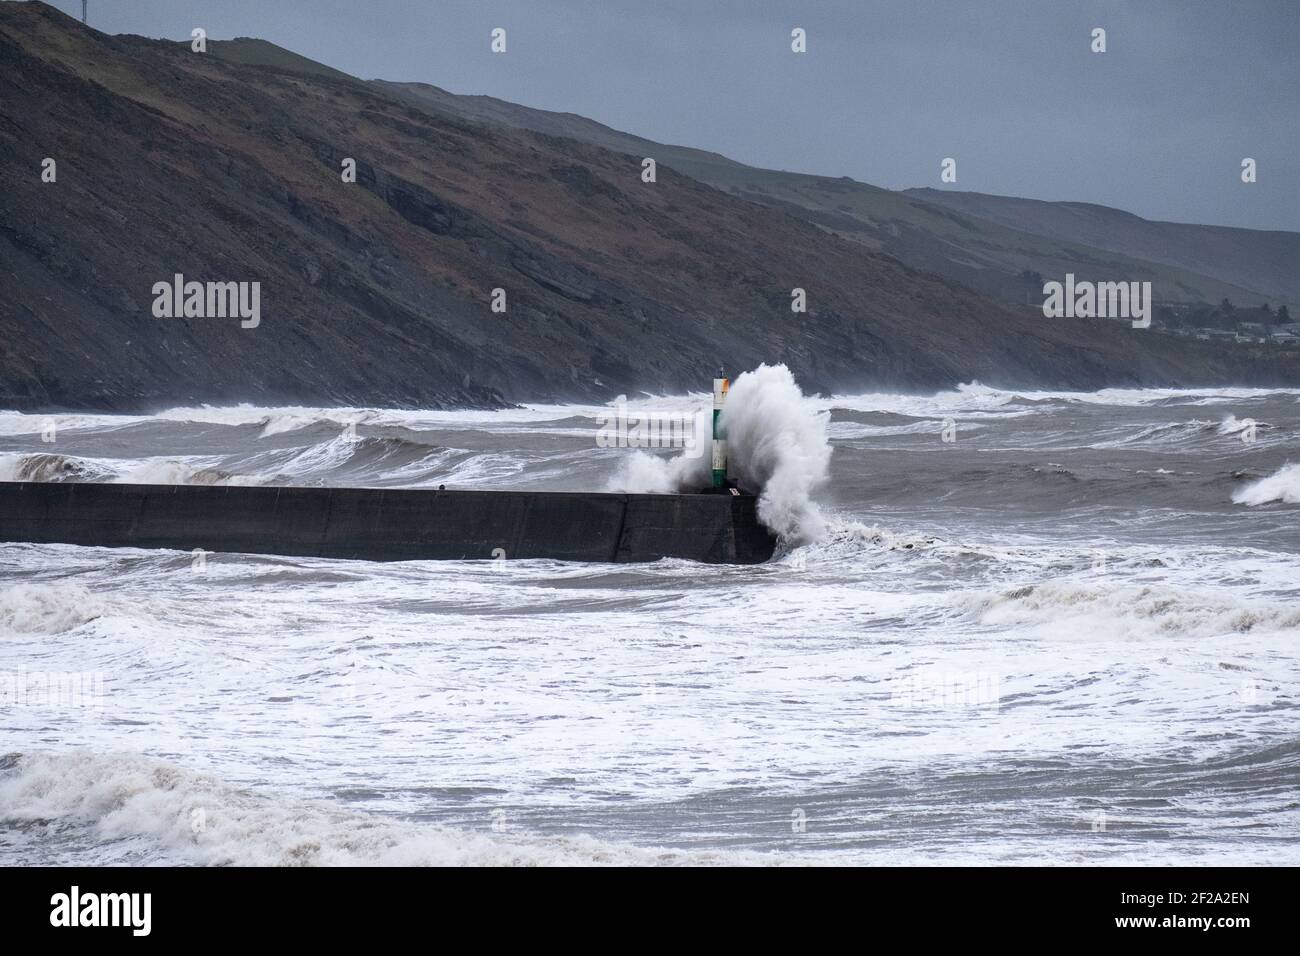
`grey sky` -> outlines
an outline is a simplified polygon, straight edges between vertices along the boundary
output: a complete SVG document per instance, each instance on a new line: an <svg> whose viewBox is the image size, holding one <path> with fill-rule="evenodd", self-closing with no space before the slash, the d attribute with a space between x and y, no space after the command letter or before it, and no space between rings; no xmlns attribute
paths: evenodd
<svg viewBox="0 0 1300 956"><path fill-rule="evenodd" d="M1300 0L786 0L90 0L90 23L99 29L181 39L201 25L215 38L259 36L361 77L425 81L459 93L482 93L540 108L574 112L652 139L711 149L753 165L856 178L886 187L937 186L941 159L958 160L957 189L1040 198L1099 202L1150 218L1297 230L1300 222ZM508 29L509 53L491 54L488 33L497 26ZM808 31L808 53L790 52L790 30L798 25ZM1242 184L1239 164L1247 155L1258 161L1258 183ZM1090 53L1090 31L1106 28L1108 52ZM55 6L79 16L81 0L56 0Z"/></svg>

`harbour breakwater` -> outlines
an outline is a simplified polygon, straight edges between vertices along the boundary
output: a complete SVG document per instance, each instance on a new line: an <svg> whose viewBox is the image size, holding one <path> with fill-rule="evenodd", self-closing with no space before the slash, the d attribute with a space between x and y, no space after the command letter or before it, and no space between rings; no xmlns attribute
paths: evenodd
<svg viewBox="0 0 1300 956"><path fill-rule="evenodd" d="M0 482L0 541L374 560L496 560L545 558L574 561L632 563L671 557L711 563L753 564L772 557L776 538L758 521L755 497L731 494L648 494L242 486L143 485L104 483Z"/></svg>

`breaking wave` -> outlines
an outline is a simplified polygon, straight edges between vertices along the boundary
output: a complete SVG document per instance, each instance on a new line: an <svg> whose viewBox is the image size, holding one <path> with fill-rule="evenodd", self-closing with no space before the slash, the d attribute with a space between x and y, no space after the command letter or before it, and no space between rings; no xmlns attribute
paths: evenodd
<svg viewBox="0 0 1300 956"><path fill-rule="evenodd" d="M276 470L278 474L268 483L277 483L282 480L300 482L304 479L368 481L385 474L390 478L425 478L430 471L444 465L453 450L410 438L397 436L390 437L354 436L344 432L329 440L301 448L290 450L290 457L279 462Z"/></svg>
<svg viewBox="0 0 1300 956"><path fill-rule="evenodd" d="M237 475L203 464L176 459L147 459L133 464L109 480L115 483L138 484L189 484L193 485L246 484L255 484L258 480L245 476Z"/></svg>
<svg viewBox="0 0 1300 956"><path fill-rule="evenodd" d="M465 463L451 460L465 453L401 434L405 429L390 429L391 434L357 437L325 426L327 438L310 445L275 448L248 456L220 468L221 458L195 457L120 459L83 458L45 453L0 455L0 481L69 482L103 482L135 484L236 485L372 482L421 484L441 480L468 480ZM323 427L318 423L303 428Z"/></svg>
<svg viewBox="0 0 1300 956"><path fill-rule="evenodd" d="M9 481L60 482L67 481L89 481L102 480L112 475L111 471L94 461L56 454L34 453L30 454L11 454L0 456L0 480Z"/></svg>
<svg viewBox="0 0 1300 956"><path fill-rule="evenodd" d="M427 865L435 866L641 865L764 861L762 855L663 851L619 846L584 837L516 839L383 818L307 800L276 799L230 785L212 776L143 756L78 754L11 755L0 760L0 822L42 831L42 836L73 837L72 831L89 828L94 841L136 843L134 862L157 862L249 866Z"/></svg>
<svg viewBox="0 0 1300 956"><path fill-rule="evenodd" d="M1118 638L1145 638L1170 635L1199 638L1211 638L1254 631L1287 631L1300 627L1300 606L1258 602L1244 602L1230 596L1203 592L1195 593L1175 588L1132 585L1089 584L1080 582L1048 582L962 597L959 603L982 624L1000 627L1041 628L1060 638L1110 636Z"/></svg>
<svg viewBox="0 0 1300 956"><path fill-rule="evenodd" d="M1227 436L1240 434L1261 424L1249 418L1239 419L1233 414L1227 414L1217 427L1217 434Z"/></svg>
<svg viewBox="0 0 1300 956"><path fill-rule="evenodd" d="M728 471L741 487L758 491L758 518L787 545L798 546L818 539L825 533L825 521L812 495L828 480L831 451L828 435L829 412L818 410L815 402L804 396L786 365L763 365L738 377L731 388L721 419L727 437ZM641 493L668 493L699 488L707 483L711 466L706 442L700 450L668 460L643 452L634 453L610 485L614 490Z"/></svg>
<svg viewBox="0 0 1300 956"><path fill-rule="evenodd" d="M16 634L56 634L72 630L103 615L110 610L106 602L84 587L68 584L31 584L23 583L0 589L0 636Z"/></svg>
<svg viewBox="0 0 1300 956"><path fill-rule="evenodd" d="M255 484L258 479L234 474L212 467L208 461L160 458L115 460L82 458L53 454L0 455L0 481L60 482L106 482L140 484Z"/></svg>
<svg viewBox="0 0 1300 956"><path fill-rule="evenodd" d="M1300 463L1286 464L1272 475L1235 492L1231 498L1237 504L1256 505L1277 502L1292 504L1300 504Z"/></svg>

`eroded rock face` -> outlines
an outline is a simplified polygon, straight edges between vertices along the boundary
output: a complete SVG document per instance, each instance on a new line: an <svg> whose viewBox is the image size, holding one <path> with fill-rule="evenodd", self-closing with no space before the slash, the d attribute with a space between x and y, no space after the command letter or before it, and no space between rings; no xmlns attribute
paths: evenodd
<svg viewBox="0 0 1300 956"><path fill-rule="evenodd" d="M0 406L124 409L202 402L492 406L521 400L606 400L620 393L697 389L720 363L734 369L785 361L808 391L946 387L961 382L1088 388L1111 384L1295 383L1298 358L1176 341L1115 323L1048 320L1004 308L956 284L904 266L777 209L727 195L660 165L656 184L642 183L639 163L626 155L555 136L472 123L420 107L348 77L237 63L175 43L102 35L41 4L0 5ZM199 281L260 282L261 322L254 330L222 318L154 318L151 287L179 273ZM791 313L791 289L807 290L808 313ZM41 182L42 158L57 159L57 181ZM343 182L341 165L356 160L356 182ZM497 290L504 292L505 313L490 308Z"/></svg>

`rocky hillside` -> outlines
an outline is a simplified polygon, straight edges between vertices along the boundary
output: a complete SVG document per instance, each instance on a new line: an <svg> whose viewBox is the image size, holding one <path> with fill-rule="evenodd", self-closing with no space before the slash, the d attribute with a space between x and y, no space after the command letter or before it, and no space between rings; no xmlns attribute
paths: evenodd
<svg viewBox="0 0 1300 956"><path fill-rule="evenodd" d="M1028 271L1059 279L1069 272L1094 281L1151 281L1158 301L1218 303L1223 297L1244 305L1295 303L1300 300L1300 233L1154 222L1115 209L1083 203L1046 202L937 189L888 190L845 177L833 178L752 167L708 151L650 141L573 114L539 110L485 96L458 95L427 84L371 81L394 94L449 115L577 139L636 156L651 156L675 169L732 194L788 211L843 237L887 253L916 268L952 278L985 293L1011 302L1042 301L1041 281L1028 282L1021 276ZM250 55L242 40L224 46L222 55Z"/></svg>
<svg viewBox="0 0 1300 956"><path fill-rule="evenodd" d="M964 381L1054 387L1300 381L1296 357L1211 348L1105 322L1050 320L1007 309L960 286L828 233L800 217L723 192L666 167L650 185L627 155L575 140L475 122L432 111L348 77L190 51L189 45L97 33L41 3L0 3L0 380L0 406L128 409L197 402L284 402L448 406L524 400L606 399L622 391L698 389L720 363L734 369L783 360L809 389L941 387ZM261 325L245 329L233 318L156 318L152 287L178 273L191 280L260 282ZM791 314L793 287L807 289L808 314ZM491 311L493 289L505 290L507 312ZM56 160L57 180L42 182L43 159ZM344 159L356 159L356 183L342 181Z"/></svg>
<svg viewBox="0 0 1300 956"><path fill-rule="evenodd" d="M1300 233L1155 221L1102 205L1076 202L1050 202L951 190L915 189L904 192L908 196L990 222L1050 239L1079 243L1120 255L1142 258L1228 283L1245 291L1232 300L1254 305L1261 296L1273 305L1300 306ZM1211 290L1203 289L1198 300L1216 303Z"/></svg>

